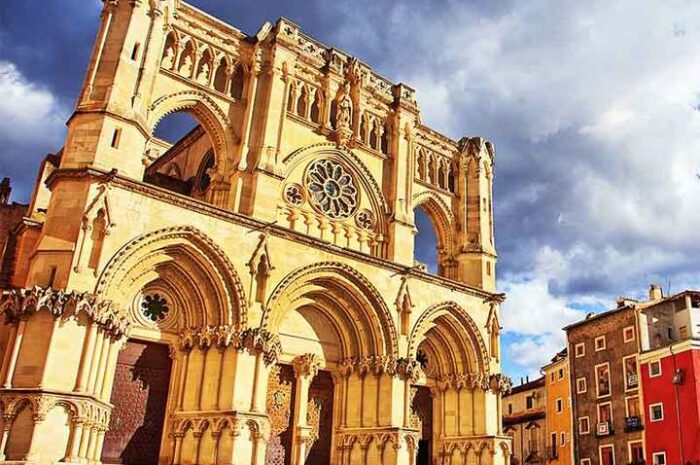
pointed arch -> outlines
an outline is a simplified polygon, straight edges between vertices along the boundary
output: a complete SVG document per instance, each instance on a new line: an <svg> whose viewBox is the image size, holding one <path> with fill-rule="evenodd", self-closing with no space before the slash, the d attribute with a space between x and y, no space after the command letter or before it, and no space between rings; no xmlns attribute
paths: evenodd
<svg viewBox="0 0 700 465"><path fill-rule="evenodd" d="M215 153L217 170L220 174L225 172L229 155L234 152L232 151L238 137L233 133L233 128L227 115L212 98L202 92L194 90L188 90L164 96L155 101L149 109L149 127L152 134L160 121L168 115L180 111L187 111L191 113L211 138Z"/></svg>
<svg viewBox="0 0 700 465"><path fill-rule="evenodd" d="M426 343L434 349L432 355L438 358L436 367L440 374L462 374L479 372L487 373L489 369L489 357L487 349L478 327L466 310L456 303L451 301L447 301L432 306L425 310L418 319L412 330L409 338L408 357L413 359L417 357L419 347Z"/></svg>
<svg viewBox="0 0 700 465"><path fill-rule="evenodd" d="M381 295L369 280L353 268L344 264L332 262L323 262L298 269L282 280L271 294L263 311L261 328L276 334L289 313L303 308L311 308L323 315L338 333L343 356L388 356L396 358L398 354L398 337L393 318Z"/></svg>
<svg viewBox="0 0 700 465"><path fill-rule="evenodd" d="M122 307L129 306L133 300L146 286L157 286L170 292L176 300L181 312L181 325L188 328L210 325L228 325L240 330L246 327L247 305L242 284L234 267L222 249L204 233L191 226L181 226L161 229L136 237L120 249L111 259L100 275L95 292Z"/></svg>
<svg viewBox="0 0 700 465"><path fill-rule="evenodd" d="M454 216L450 208L440 196L434 192L430 191L424 191L414 195L412 203L412 210L416 210L417 208L421 208L427 213L430 218L432 223L435 228L438 242L438 248L448 252L452 250L452 234L454 222Z"/></svg>

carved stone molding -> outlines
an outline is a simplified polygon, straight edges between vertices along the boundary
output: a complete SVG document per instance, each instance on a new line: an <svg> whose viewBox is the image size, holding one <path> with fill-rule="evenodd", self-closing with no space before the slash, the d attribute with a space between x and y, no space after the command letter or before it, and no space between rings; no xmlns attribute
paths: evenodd
<svg viewBox="0 0 700 465"><path fill-rule="evenodd" d="M108 300L100 298L93 294L39 287L36 286L32 288L18 289L6 291L0 299L0 311L4 312L6 324L15 324L20 320L25 320L41 310L45 310L55 317L66 319L77 316L82 313L86 314L90 320L99 325L102 329L113 337L118 339L129 334L131 323L127 317Z"/></svg>
<svg viewBox="0 0 700 465"><path fill-rule="evenodd" d="M272 333L262 328L248 328L241 333L240 344L240 348L247 351L252 355L258 355L262 354L264 362L268 366L277 362L282 350L281 344L278 335Z"/></svg>

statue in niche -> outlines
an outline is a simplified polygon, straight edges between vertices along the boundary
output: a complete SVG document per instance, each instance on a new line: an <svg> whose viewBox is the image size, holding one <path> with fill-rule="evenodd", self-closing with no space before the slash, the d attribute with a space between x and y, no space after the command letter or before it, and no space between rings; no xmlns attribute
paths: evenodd
<svg viewBox="0 0 700 465"><path fill-rule="evenodd" d="M161 66L166 69L170 70L173 66L175 57L175 53L172 47L169 47L166 51L162 60Z"/></svg>
<svg viewBox="0 0 700 465"><path fill-rule="evenodd" d="M346 129L350 129L351 120L352 116L352 101L349 95L349 88L348 83L344 84L341 96L338 102L337 118L336 123L336 130Z"/></svg>
<svg viewBox="0 0 700 465"><path fill-rule="evenodd" d="M187 55L183 60L183 63L179 71L181 75L188 77L190 77L192 73L192 67L193 65L191 56Z"/></svg>
<svg viewBox="0 0 700 465"><path fill-rule="evenodd" d="M207 85L209 80L209 73L210 69L208 63L204 63L198 76L197 77L197 81L201 84Z"/></svg>

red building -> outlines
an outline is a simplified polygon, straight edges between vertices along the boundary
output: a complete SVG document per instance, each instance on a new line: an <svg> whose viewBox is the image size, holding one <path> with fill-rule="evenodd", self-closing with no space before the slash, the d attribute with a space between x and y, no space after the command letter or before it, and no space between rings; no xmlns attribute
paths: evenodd
<svg viewBox="0 0 700 465"><path fill-rule="evenodd" d="M700 368L700 292L687 291L651 304L640 311L641 353L639 359L645 417L645 442L648 465L700 465Z"/></svg>

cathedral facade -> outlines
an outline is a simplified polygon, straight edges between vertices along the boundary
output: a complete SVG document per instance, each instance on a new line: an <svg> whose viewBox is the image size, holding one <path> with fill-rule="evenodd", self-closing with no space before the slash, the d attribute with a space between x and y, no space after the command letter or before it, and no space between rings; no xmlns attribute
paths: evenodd
<svg viewBox="0 0 700 465"><path fill-rule="evenodd" d="M510 441L501 431L501 394L509 389L509 381L500 374L499 306L504 296L495 290L496 257L492 216L493 145L479 136L452 140L422 125L414 88L392 83L346 53L320 44L286 19L264 26L252 37L178 0L105 0L92 55L63 149L42 164L27 215L12 231L12 258L2 264L9 280L0 302L5 319L0 331L0 458L11 462L96 464L317 465L509 465ZM424 209L437 232L436 274L414 260L415 211ZM176 112L190 113L199 124L173 145L153 135L158 122Z"/></svg>

